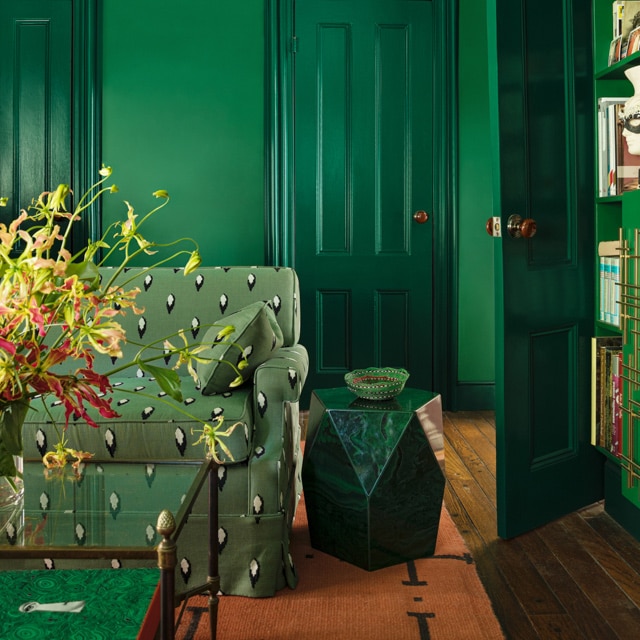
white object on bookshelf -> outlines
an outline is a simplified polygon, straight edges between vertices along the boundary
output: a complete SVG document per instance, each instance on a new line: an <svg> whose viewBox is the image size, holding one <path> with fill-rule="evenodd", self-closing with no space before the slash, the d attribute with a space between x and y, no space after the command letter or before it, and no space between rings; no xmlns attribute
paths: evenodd
<svg viewBox="0 0 640 640"><path fill-rule="evenodd" d="M616 177L617 155L616 106L625 104L629 97L603 97L598 99L598 174L599 196L604 197L617 195L617 182Z"/></svg>

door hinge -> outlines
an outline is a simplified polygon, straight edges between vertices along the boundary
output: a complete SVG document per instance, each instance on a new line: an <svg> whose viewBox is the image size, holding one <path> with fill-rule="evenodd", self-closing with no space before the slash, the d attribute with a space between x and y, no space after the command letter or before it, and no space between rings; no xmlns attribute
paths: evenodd
<svg viewBox="0 0 640 640"><path fill-rule="evenodd" d="M297 53L298 49L298 39L296 36L292 36L291 45L291 50L293 54Z"/></svg>

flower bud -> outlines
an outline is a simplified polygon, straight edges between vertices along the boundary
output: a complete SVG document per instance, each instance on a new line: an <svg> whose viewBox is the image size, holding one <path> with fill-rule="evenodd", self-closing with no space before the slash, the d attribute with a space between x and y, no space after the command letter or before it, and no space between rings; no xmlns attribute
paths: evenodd
<svg viewBox="0 0 640 640"><path fill-rule="evenodd" d="M189 259L184 269L184 275L188 275L192 273L199 268L202 262L201 255L200 257L199 251L195 250L191 254Z"/></svg>
<svg viewBox="0 0 640 640"><path fill-rule="evenodd" d="M244 382L244 380L242 376L237 376L229 385L230 388L235 388L241 386Z"/></svg>

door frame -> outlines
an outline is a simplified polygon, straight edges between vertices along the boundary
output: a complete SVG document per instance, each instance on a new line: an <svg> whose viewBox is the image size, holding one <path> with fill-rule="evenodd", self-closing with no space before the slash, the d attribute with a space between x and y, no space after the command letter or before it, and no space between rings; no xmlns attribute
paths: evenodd
<svg viewBox="0 0 640 640"><path fill-rule="evenodd" d="M433 142L435 151L434 158L433 267L433 317L434 347L433 386L442 396L445 408L456 403L452 397L457 385L458 342L457 301L458 297L457 224L457 121L456 116L457 3L440 0L415 0L433 2L435 31L434 90L439 99L434 105ZM267 0L265 10L265 71L266 77L265 124L265 256L268 264L295 267L294 154L294 116L293 65L296 43L293 35L295 0Z"/></svg>
<svg viewBox="0 0 640 640"><path fill-rule="evenodd" d="M102 0L72 0L73 39L72 44L73 99L72 136L72 161L73 173L70 177L75 194L83 194L96 182L101 164L101 95L101 39L98 25L103 25L102 14ZM88 240L97 241L102 236L100 206L100 202L96 201L87 208L78 224L74 226L74 246L85 246Z"/></svg>

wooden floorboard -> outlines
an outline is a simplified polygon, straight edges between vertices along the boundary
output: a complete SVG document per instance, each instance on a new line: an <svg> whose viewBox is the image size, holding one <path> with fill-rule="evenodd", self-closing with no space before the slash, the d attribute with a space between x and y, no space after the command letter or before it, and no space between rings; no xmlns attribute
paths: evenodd
<svg viewBox="0 0 640 640"><path fill-rule="evenodd" d="M566 640L634 640L640 637L640 543L608 516L600 502L511 540L502 540L497 536L495 430L495 421L492 412L446 412L444 416L446 473L448 482L445 494L445 503L476 561L478 572L508 639L519 640L556 638Z"/></svg>

